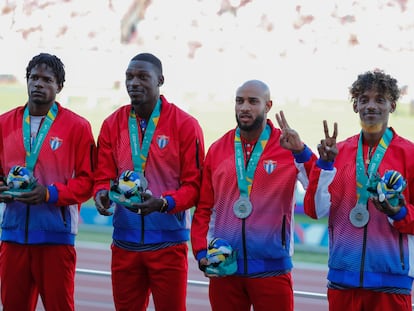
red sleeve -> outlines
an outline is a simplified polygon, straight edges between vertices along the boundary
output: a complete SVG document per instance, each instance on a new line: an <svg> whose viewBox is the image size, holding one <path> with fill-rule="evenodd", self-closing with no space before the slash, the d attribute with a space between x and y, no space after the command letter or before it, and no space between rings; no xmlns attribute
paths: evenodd
<svg viewBox="0 0 414 311"><path fill-rule="evenodd" d="M80 131L72 135L77 139L73 141L73 147L76 151L73 178L69 179L66 184L60 183L54 183L54 185L58 191L58 198L57 205L67 205L77 203L79 204L86 201L91 197L93 188L93 172L96 161L96 147L90 124L86 122L78 122L77 127Z"/></svg>
<svg viewBox="0 0 414 311"><path fill-rule="evenodd" d="M202 182L201 187L200 200L195 209L192 222L191 233L191 240L193 253L195 258L199 260L197 256L200 252L205 253L200 257L204 257L207 247L207 234L209 229L209 225L212 213L212 209L214 204L214 196L211 179L211 167L209 163L209 157L207 153L205 165L203 172Z"/></svg>
<svg viewBox="0 0 414 311"><path fill-rule="evenodd" d="M307 188L306 191L304 199L304 210L305 214L312 218L317 219L315 203L314 197L315 197L316 192L318 184L319 177L321 170L319 167L317 167L315 162L313 162L312 168L309 173L309 183Z"/></svg>
<svg viewBox="0 0 414 311"><path fill-rule="evenodd" d="M201 175L204 159L204 140L202 130L197 121L193 118L187 118L185 122L182 123L180 128L176 130L180 133L179 141L180 139L180 165L181 169L180 176L180 189L165 191L162 196L171 196L175 202L175 206L171 211L171 213L176 213L195 206L199 198L199 194L201 181Z"/></svg>
<svg viewBox="0 0 414 311"><path fill-rule="evenodd" d="M407 186L403 193L405 198L406 204L407 213L403 219L393 222L393 226L400 232L413 235L414 233L414 162L410 161L406 161L408 167L405 174L407 179Z"/></svg>
<svg viewBox="0 0 414 311"><path fill-rule="evenodd" d="M111 127L106 119L101 126L100 133L98 137L97 152L97 166L95 172L95 182L94 186L93 195L95 196L99 190L110 190L110 180L115 180L117 177L117 167L115 162L113 158L113 151L112 145L110 139Z"/></svg>

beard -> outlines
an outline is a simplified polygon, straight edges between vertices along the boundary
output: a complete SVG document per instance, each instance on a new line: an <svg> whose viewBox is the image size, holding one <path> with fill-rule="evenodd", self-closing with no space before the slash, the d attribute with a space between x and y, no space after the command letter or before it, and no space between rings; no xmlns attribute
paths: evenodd
<svg viewBox="0 0 414 311"><path fill-rule="evenodd" d="M381 132L383 128L383 124L381 123L371 124L367 124L362 121L360 123L361 127L366 133L373 134Z"/></svg>
<svg viewBox="0 0 414 311"><path fill-rule="evenodd" d="M236 120L239 128L242 130L247 132L259 129L262 125L264 120L264 115L259 115L256 117L251 125L246 125L241 123L236 114Z"/></svg>
<svg viewBox="0 0 414 311"><path fill-rule="evenodd" d="M39 106L44 105L49 105L51 101L50 100L42 99L38 99L34 98L33 100L31 97L30 101L34 104Z"/></svg>
<svg viewBox="0 0 414 311"><path fill-rule="evenodd" d="M138 106L142 104L142 100L133 99L132 101L131 99L131 104L134 106Z"/></svg>

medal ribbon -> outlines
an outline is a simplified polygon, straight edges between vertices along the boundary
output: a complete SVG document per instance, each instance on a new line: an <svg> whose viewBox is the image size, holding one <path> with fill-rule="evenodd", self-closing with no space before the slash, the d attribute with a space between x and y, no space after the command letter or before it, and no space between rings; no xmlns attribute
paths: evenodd
<svg viewBox="0 0 414 311"><path fill-rule="evenodd" d="M23 141L26 152L26 166L32 173L36 164L40 151L41 147L56 117L58 112L58 108L56 103L53 103L44 120L39 129L38 134L34 140L32 146L31 141L30 116L29 113L28 104L24 110L23 121Z"/></svg>
<svg viewBox="0 0 414 311"><path fill-rule="evenodd" d="M236 130L234 142L235 146L235 160L238 185L239 190L242 197L249 197L251 190L254 175L258 162L263 151L269 139L271 131L270 126L268 124L262 132L257 143L254 148L247 166L247 171L245 168L245 163L244 154L241 141L240 134L240 130L238 127Z"/></svg>
<svg viewBox="0 0 414 311"><path fill-rule="evenodd" d="M137 124L136 114L132 106L130 112L128 125L129 127L130 143L131 147L132 159L134 167L134 171L144 173L149 150L152 139L157 125L159 120L160 114L161 104L161 100L159 99L150 117L147 128L145 131L141 146L139 139L138 122Z"/></svg>
<svg viewBox="0 0 414 311"><path fill-rule="evenodd" d="M378 168L389 145L392 139L393 135L392 131L388 127L382 137L371 160L367 169L367 174L365 171L365 167L364 163L363 154L362 131L359 138L357 155L356 164L356 177L357 181L356 186L358 202L359 203L366 205L369 195L367 188L370 179L376 176Z"/></svg>

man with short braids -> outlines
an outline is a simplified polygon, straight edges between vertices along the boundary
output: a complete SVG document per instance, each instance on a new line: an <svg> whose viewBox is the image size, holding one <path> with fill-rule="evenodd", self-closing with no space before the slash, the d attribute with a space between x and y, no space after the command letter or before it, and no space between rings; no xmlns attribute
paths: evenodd
<svg viewBox="0 0 414 311"><path fill-rule="evenodd" d="M0 115L0 175L5 176L0 183L0 201L7 202L2 223L0 261L1 285L1 297L4 310L35 311L39 293L46 311L63 310L71 311L75 309L74 300L74 285L76 258L74 245L78 227L79 211L81 203L91 198L93 183L93 167L96 155L96 148L90 124L86 119L63 107L56 100L56 95L62 90L65 79L64 65L58 57L46 53L42 53L32 58L26 69L28 100L27 104Z"/></svg>

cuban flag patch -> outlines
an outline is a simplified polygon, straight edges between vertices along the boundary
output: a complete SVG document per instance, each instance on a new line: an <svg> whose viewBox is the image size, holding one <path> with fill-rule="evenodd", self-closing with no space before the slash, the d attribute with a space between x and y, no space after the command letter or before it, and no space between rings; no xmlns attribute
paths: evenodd
<svg viewBox="0 0 414 311"><path fill-rule="evenodd" d="M63 140L58 137L51 137L49 141L49 142L51 149L55 151L56 150L62 145L63 141Z"/></svg>
<svg viewBox="0 0 414 311"><path fill-rule="evenodd" d="M159 135L157 138L157 143L160 149L162 149L166 147L169 141L169 137L164 135Z"/></svg>
<svg viewBox="0 0 414 311"><path fill-rule="evenodd" d="M277 162L272 160L266 160L264 161L263 162L264 168L267 173L270 174L274 171L277 165Z"/></svg>

